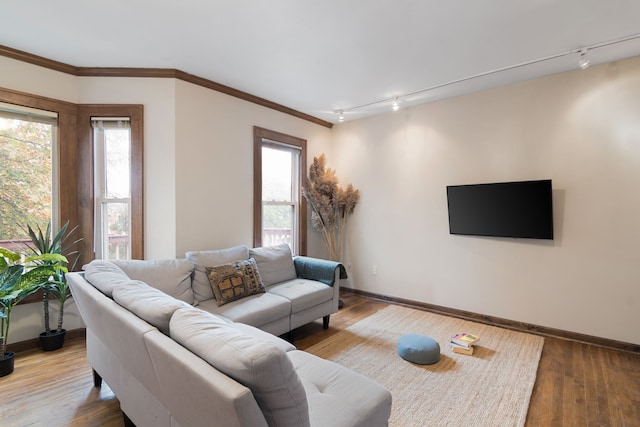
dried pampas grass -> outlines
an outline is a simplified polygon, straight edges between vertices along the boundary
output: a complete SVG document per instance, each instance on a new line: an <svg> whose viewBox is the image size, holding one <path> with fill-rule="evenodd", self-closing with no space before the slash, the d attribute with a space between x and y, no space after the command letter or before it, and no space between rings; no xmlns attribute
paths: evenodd
<svg viewBox="0 0 640 427"><path fill-rule="evenodd" d="M311 208L311 221L314 229L321 232L330 256L334 261L340 261L343 254L343 247L346 234L347 219L353 212L359 200L359 191L350 184L344 189L340 187L334 170L326 167L326 157L323 153L320 157L314 157L313 163L310 167L308 184L303 190L303 194Z"/></svg>

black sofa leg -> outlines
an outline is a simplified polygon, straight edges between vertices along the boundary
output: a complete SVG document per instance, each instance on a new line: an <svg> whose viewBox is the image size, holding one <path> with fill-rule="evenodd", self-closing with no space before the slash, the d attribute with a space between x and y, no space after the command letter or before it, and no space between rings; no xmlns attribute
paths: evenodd
<svg viewBox="0 0 640 427"><path fill-rule="evenodd" d="M102 378L93 368L93 377L94 387L99 388L101 387L102 383Z"/></svg>
<svg viewBox="0 0 640 427"><path fill-rule="evenodd" d="M135 425L127 415L122 411L122 413L124 424L125 427L136 427Z"/></svg>
<svg viewBox="0 0 640 427"><path fill-rule="evenodd" d="M330 315L328 315L323 317L323 329L328 329L329 327Z"/></svg>

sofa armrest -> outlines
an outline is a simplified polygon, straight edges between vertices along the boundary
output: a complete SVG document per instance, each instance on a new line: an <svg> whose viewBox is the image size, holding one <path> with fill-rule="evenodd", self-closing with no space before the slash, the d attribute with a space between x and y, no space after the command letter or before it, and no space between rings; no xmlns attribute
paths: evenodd
<svg viewBox="0 0 640 427"><path fill-rule="evenodd" d="M311 280L316 280L326 284L326 285L333 286L336 278L343 279L348 278L346 270L343 264L339 262L315 258L303 256L297 256L293 258L297 277L299 278ZM339 277L336 273L337 269L339 272Z"/></svg>

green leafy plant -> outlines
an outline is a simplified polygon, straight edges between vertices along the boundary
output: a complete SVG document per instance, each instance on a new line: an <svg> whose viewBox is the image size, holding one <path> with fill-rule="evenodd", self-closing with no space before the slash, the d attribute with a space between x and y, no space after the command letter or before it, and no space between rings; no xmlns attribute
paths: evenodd
<svg viewBox="0 0 640 427"><path fill-rule="evenodd" d="M48 224L45 232L37 225L35 229L28 225L27 229L32 245L28 247L28 251L35 256L51 254L65 255L70 258L75 258L72 268L73 269L78 259L79 251L69 251L83 239L81 238L71 241L71 237L78 228L77 226L69 230L69 221L67 221L54 236L52 232L50 224ZM48 282L42 284L45 333L51 334L49 307L49 301L53 298L59 302L59 313L56 331L62 331L63 320L65 303L70 295L68 285L64 273L68 271L66 258L63 264L64 269L58 269ZM58 260L39 259L34 261L36 264L54 266L59 264Z"/></svg>
<svg viewBox="0 0 640 427"><path fill-rule="evenodd" d="M6 352L12 309L23 299L32 294L67 270L65 266L67 258L60 254L44 254L27 257L21 262L21 255L0 246L0 355L4 356Z"/></svg>

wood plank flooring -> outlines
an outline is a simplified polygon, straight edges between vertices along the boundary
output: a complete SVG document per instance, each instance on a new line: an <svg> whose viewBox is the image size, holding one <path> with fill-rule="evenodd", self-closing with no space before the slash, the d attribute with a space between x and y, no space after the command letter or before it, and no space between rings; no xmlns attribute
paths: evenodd
<svg viewBox="0 0 640 427"><path fill-rule="evenodd" d="M640 426L640 355L610 350L553 338L546 338L526 423L526 427L551 426ZM0 379L0 427L74 426L119 427L124 426L118 402L106 383L99 389L94 388L91 370L86 360L84 338L74 338L66 342L63 349L52 352L30 350L17 354L15 373ZM346 306L332 317L329 330L322 329L322 322L318 321L298 329L293 334L294 345L303 350L384 308L388 303L346 293L342 295Z"/></svg>

